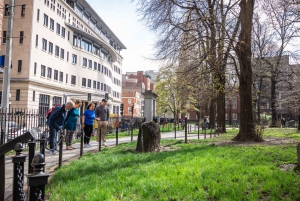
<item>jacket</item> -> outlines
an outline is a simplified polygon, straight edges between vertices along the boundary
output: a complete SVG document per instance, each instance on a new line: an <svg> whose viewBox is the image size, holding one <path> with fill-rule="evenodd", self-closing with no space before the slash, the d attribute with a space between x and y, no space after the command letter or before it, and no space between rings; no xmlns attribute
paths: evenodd
<svg viewBox="0 0 300 201"><path fill-rule="evenodd" d="M76 130L78 115L79 117L79 109L77 108L73 108L69 110L67 116L65 120L65 123L64 128L67 130Z"/></svg>
<svg viewBox="0 0 300 201"><path fill-rule="evenodd" d="M46 123L47 125L56 129L56 130L60 130L61 129L63 124L64 124L64 122L66 115L65 104L63 104L60 108L59 106L54 109L51 113L49 118Z"/></svg>

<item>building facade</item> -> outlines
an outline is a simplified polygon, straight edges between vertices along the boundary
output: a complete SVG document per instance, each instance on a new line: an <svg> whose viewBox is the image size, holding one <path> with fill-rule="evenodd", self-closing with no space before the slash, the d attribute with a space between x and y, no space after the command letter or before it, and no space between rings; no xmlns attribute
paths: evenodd
<svg viewBox="0 0 300 201"><path fill-rule="evenodd" d="M22 0L22 6L15 7L13 33L17 38L13 39L12 52L11 85L10 91L11 95L10 100L10 107L19 108L38 109L42 113L54 105L63 103L69 99L82 99L85 106L89 100L86 94L91 93L91 101L98 102L105 97L105 93L109 94L109 104L111 113L118 113L121 101L122 69L122 62L123 58L120 53L121 50L126 48L118 38L109 28L92 7L84 0ZM4 14L3 33L7 30L7 18ZM1 50L1 54L5 54L5 40L2 40ZM8 0L4 2L8 5Z"/></svg>

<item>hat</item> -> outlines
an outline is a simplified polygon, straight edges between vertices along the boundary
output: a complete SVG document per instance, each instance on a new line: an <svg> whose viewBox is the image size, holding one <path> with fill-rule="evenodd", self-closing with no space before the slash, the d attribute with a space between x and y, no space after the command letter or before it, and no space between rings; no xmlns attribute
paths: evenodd
<svg viewBox="0 0 300 201"><path fill-rule="evenodd" d="M107 102L107 100L106 99L102 99L102 102Z"/></svg>

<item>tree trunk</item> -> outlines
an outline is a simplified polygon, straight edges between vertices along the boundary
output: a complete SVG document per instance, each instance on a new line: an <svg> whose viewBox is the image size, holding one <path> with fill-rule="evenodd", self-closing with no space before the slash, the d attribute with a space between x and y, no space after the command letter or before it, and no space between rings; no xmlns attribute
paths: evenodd
<svg viewBox="0 0 300 201"><path fill-rule="evenodd" d="M239 40L235 49L239 61L240 69L239 82L240 104L241 108L240 119L240 129L238 135L232 140L241 141L256 141L261 140L256 137L255 132L255 128L253 120L252 89L252 73L251 58L252 54L251 49L251 41L252 23L254 4L255 0L241 0L240 4L241 20L241 29L239 37Z"/></svg>
<svg viewBox="0 0 300 201"><path fill-rule="evenodd" d="M217 102L217 121L218 127L222 127L221 133L226 133L225 118L225 93L220 91L218 95Z"/></svg>
<svg viewBox="0 0 300 201"><path fill-rule="evenodd" d="M275 74L272 74L271 79L271 110L272 118L271 127L276 127L277 121L276 103L276 87Z"/></svg>
<svg viewBox="0 0 300 201"><path fill-rule="evenodd" d="M160 146L161 132L160 134L159 124L152 121L148 122L143 123L139 130L137 144L136 151L141 152L149 152L156 151Z"/></svg>
<svg viewBox="0 0 300 201"><path fill-rule="evenodd" d="M209 128L213 128L211 129L215 128L216 111L216 100L214 99L212 99L210 104L209 119Z"/></svg>

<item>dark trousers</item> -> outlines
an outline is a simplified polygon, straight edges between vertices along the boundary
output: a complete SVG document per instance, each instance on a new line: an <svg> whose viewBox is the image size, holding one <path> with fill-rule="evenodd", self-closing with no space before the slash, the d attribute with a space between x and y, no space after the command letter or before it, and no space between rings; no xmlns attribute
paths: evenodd
<svg viewBox="0 0 300 201"><path fill-rule="evenodd" d="M57 132L57 129L51 126L49 126L49 139L50 149L52 149L56 148L57 134L58 130Z"/></svg>
<svg viewBox="0 0 300 201"><path fill-rule="evenodd" d="M93 131L93 125L85 125L84 130L84 134L85 132L84 137L84 144L88 144L90 140L91 135Z"/></svg>

